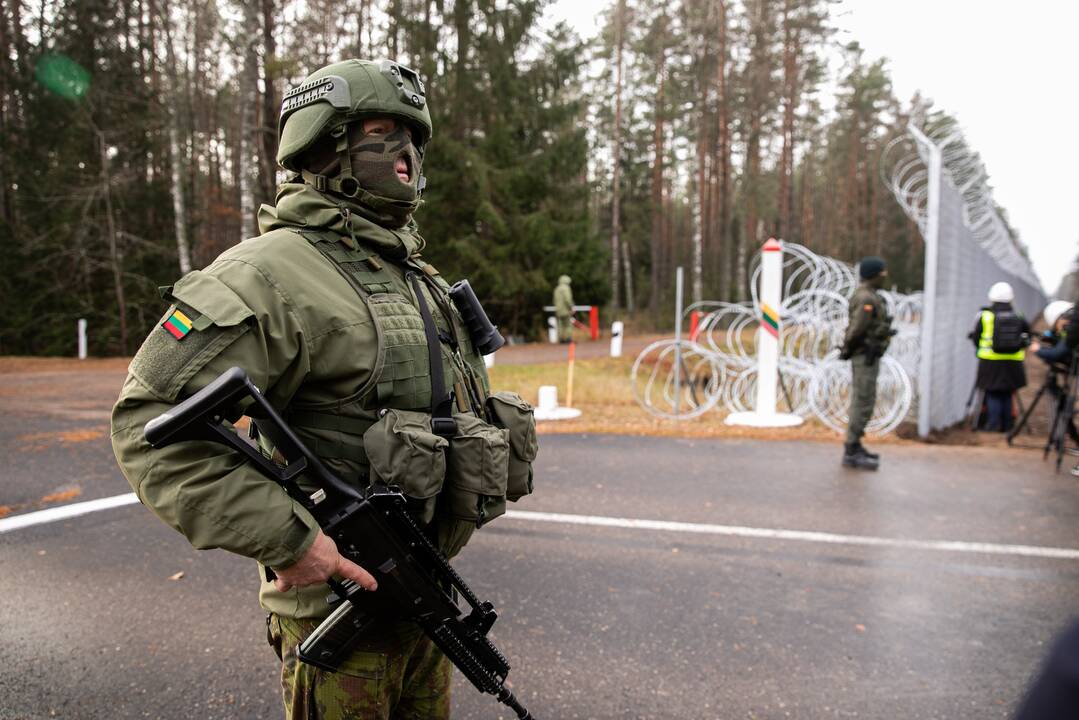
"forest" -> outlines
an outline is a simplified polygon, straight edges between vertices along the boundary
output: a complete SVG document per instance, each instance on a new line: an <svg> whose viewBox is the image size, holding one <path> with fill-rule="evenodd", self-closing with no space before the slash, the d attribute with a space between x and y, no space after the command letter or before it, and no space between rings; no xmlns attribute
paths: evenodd
<svg viewBox="0 0 1079 720"><path fill-rule="evenodd" d="M428 245L424 256L450 277L469 277L495 322L514 335L535 337L558 275L571 274L577 302L602 305L606 320L625 317L646 328L671 319L674 268L685 265L690 299L745 300L749 295L747 270L759 245L773 235L851 262L868 253L886 257L894 284L907 291L921 284L921 238L881 181L881 153L914 116L933 112L921 98L901 100L893 93L885 59L872 57L836 30L833 0L614 0L596 21L597 37L586 41L548 15L544 0L254 0L41 0L0 0L0 241L5 249L0 282L0 354L73 354L77 318L89 320L91 354L130 355L164 309L157 290L257 232L254 215L286 177L275 165L277 118L281 95L319 66L350 57L390 57L417 70L425 79L435 132L424 162L429 185L416 218Z"/></svg>

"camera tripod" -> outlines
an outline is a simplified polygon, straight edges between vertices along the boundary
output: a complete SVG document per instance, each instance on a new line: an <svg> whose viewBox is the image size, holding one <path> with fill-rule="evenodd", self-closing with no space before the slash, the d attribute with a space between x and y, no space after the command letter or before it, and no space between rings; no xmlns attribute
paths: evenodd
<svg viewBox="0 0 1079 720"><path fill-rule="evenodd" d="M1066 446L1068 437L1074 444L1079 445L1079 435L1074 424L1074 406L1077 389L1076 377L1077 369L1077 356L1074 354L1066 371L1062 366L1051 367L1029 408L1024 412L1019 421L1007 435L1006 439L1009 446L1026 447L1037 447L1030 445L1022 445L1014 443L1014 439L1028 424L1029 419L1042 397L1047 393L1056 400L1047 440L1042 448L1044 460L1054 450L1056 454L1056 471L1060 469L1064 454L1074 451ZM1058 379L1059 374L1064 376L1063 386Z"/></svg>

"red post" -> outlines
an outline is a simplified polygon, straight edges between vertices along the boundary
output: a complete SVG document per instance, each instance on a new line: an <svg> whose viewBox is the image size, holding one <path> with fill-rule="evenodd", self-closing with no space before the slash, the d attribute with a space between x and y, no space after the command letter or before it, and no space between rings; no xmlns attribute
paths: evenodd
<svg viewBox="0 0 1079 720"><path fill-rule="evenodd" d="M599 323L598 306L592 305L589 311L589 323L591 340L596 342L599 338Z"/></svg>
<svg viewBox="0 0 1079 720"><path fill-rule="evenodd" d="M690 340L695 342L698 334L701 314L700 311L695 310L691 311L690 318L689 336Z"/></svg>

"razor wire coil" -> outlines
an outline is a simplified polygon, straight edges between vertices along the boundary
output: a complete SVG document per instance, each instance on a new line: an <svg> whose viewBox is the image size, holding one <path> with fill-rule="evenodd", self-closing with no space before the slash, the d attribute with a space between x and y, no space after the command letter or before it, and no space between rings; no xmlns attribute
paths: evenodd
<svg viewBox="0 0 1079 720"><path fill-rule="evenodd" d="M647 411L659 417L678 419L697 417L716 407L732 412L743 412L753 408L757 379L757 341L761 312L757 291L760 269L759 256L751 272L752 301L744 303L709 301L692 304L684 312L687 317L696 311L702 314L694 336L688 340L663 340L652 344L637 357L632 370L632 383L637 401ZM849 363L838 361L836 348L842 343L848 319L848 299L858 284L855 269L846 263L818 254L798 244L784 243L782 321L779 340L780 406L801 417L814 417L837 431L846 423L850 381ZM884 298L898 332L882 362L877 408L867 430L881 435L892 431L907 417L914 399L911 377L918 365L918 325L921 313L921 293L903 294L885 291ZM690 380L690 390L674 381L674 355L677 347L684 357L679 376Z"/></svg>

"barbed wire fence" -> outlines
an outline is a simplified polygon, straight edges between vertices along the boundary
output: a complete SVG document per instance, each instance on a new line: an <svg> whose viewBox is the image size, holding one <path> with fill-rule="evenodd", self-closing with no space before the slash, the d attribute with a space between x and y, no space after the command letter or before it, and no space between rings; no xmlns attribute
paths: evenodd
<svg viewBox="0 0 1079 720"><path fill-rule="evenodd" d="M920 436L950 426L965 418L978 365L969 335L991 284L1003 280L1013 285L1016 309L1033 319L1047 299L1026 255L1001 216L987 184L984 164L967 146L955 124L949 121L921 129L911 125L908 136L893 140L882 159L882 178L925 239L924 292L909 294L883 292L897 333L882 361L876 410L867 430L886 435L908 418L916 417ZM676 419L693 418L717 407L732 413L751 409L756 387L756 344L763 311L757 293L760 268L759 255L752 273L752 300L744 303L700 302L685 309L684 316L700 313L702 318L692 337L657 341L639 353L632 370L632 387L638 403L655 416ZM798 416L813 417L840 433L847 423L851 377L850 364L837 358L847 322L847 303L857 284L855 267L792 243L784 243L782 320L779 357L780 403Z"/></svg>
<svg viewBox="0 0 1079 720"><path fill-rule="evenodd" d="M658 340L639 354L632 371L632 383L637 401L649 412L659 417L683 419L695 417L717 407L731 413L751 410L756 396L758 330L761 318L761 303L757 293L761 270L760 255L756 255L751 273L752 300L744 303L708 301L689 305L684 315L701 314L695 333L687 340ZM782 318L779 341L780 406L798 416L815 418L838 432L846 426L851 377L850 363L837 358L848 320L848 300L858 283L855 267L792 243L783 243L783 298L779 313ZM870 433L887 434L907 417L914 399L912 378L918 363L918 321L921 311L921 292L909 295L887 291L883 293L898 332L882 361L876 410L869 426ZM679 357L681 362L678 382L673 379Z"/></svg>
<svg viewBox="0 0 1079 720"><path fill-rule="evenodd" d="M1025 253L1002 218L989 187L984 163L967 145L956 123L947 119L921 128L911 124L908 135L892 141L882 159L882 176L907 215L917 224L925 242L924 298L921 321L921 356L916 377L919 401L917 411L918 433L923 436L961 421L967 412L976 375L977 359L967 336L975 324L978 310L986 304L987 289L998 280L1010 283L1015 293L1014 307L1032 320L1046 304L1046 296Z"/></svg>

